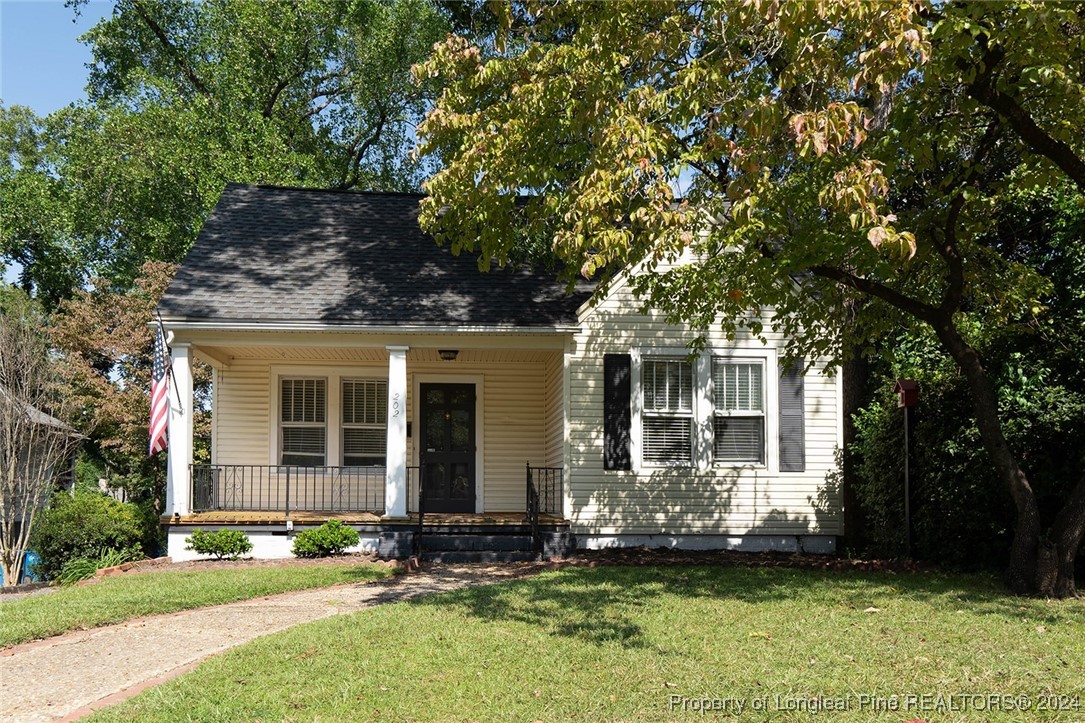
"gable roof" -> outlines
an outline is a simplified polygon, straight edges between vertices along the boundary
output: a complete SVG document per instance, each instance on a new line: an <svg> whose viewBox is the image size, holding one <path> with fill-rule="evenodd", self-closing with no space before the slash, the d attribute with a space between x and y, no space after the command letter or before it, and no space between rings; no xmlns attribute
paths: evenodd
<svg viewBox="0 0 1085 723"><path fill-rule="evenodd" d="M313 323L352 326L487 326L541 328L576 325L578 307L591 295L592 286L581 282L571 294L552 274L509 268L480 272L474 255L454 256L422 232L417 223L419 194L332 191L229 184L158 305L163 319L175 322Z"/></svg>
<svg viewBox="0 0 1085 723"><path fill-rule="evenodd" d="M31 424L48 427L52 427L67 433L69 437L83 437L79 433L65 423L33 406L18 400L4 388L0 386L0 403L7 405L17 405L22 408L23 415Z"/></svg>

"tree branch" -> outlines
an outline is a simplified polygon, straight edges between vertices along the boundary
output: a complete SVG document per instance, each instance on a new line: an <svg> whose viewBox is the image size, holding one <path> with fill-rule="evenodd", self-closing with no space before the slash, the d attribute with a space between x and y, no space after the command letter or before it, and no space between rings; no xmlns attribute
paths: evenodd
<svg viewBox="0 0 1085 723"><path fill-rule="evenodd" d="M367 152L380 138L387 119L387 108L382 105L380 109L377 121L373 130L362 143L360 135L352 146L352 155L349 165L349 173L337 187L340 190L346 190L355 187L360 179L358 171L362 160Z"/></svg>
<svg viewBox="0 0 1085 723"><path fill-rule="evenodd" d="M206 97L210 97L210 91L170 39L163 28L151 15L144 6L142 0L132 0L133 7L139 16L160 42L166 51L189 81L198 92Z"/></svg>
<svg viewBox="0 0 1085 723"><path fill-rule="evenodd" d="M948 267L948 283L940 308L942 314L951 314L959 308L962 302L964 287L963 260L958 249L956 237L956 225L965 204L965 198L963 194L959 194L952 199L947 215L944 230L944 243L936 245L936 250L945 261Z"/></svg>
<svg viewBox="0 0 1085 723"><path fill-rule="evenodd" d="M932 323L940 316L940 309L903 294L881 283L838 268L822 265L817 265L809 268L810 272L817 276L831 280L843 286L853 288L866 294L878 298L903 311L921 320Z"/></svg>
<svg viewBox="0 0 1085 723"><path fill-rule="evenodd" d="M984 55L981 71L967 89L971 96L999 114L1031 150L1049 159L1069 177L1081 191L1085 191L1085 162L1074 151L1070 145L1053 137L1043 130L1015 98L997 89L994 72L1005 56L1004 49L988 47Z"/></svg>

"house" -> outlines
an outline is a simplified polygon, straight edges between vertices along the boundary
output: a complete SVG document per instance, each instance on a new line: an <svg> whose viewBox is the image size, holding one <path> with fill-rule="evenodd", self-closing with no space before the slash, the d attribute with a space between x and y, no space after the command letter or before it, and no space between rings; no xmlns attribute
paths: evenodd
<svg viewBox="0 0 1085 723"><path fill-rule="evenodd" d="M778 335L768 343L710 333L706 351L690 360L686 345L696 334L642 307L621 278L594 302L587 282L570 291L549 274L517 268L480 272L475 258L437 247L416 225L419 196L230 185L158 306L171 342L177 395L171 395L167 506L169 554L184 560L184 539L195 527L238 526L250 534L256 556L285 556L297 531L335 516L359 530L363 546L398 556L422 548L450 552L516 550L525 537L547 554L618 545L833 551L841 525L841 500L827 480L841 436L840 387L821 363L781 370ZM192 360L205 362L213 368L212 463L192 464Z"/></svg>

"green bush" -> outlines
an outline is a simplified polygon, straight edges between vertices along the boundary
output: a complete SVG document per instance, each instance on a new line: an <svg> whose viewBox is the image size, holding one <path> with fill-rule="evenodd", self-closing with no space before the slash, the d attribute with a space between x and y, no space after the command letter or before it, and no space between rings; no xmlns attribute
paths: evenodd
<svg viewBox="0 0 1085 723"><path fill-rule="evenodd" d="M56 579L61 573L66 562L80 558L98 558L105 550L116 550L132 559L143 556L141 543L145 534L140 512L135 505L121 503L107 496L91 492L78 492L73 496L63 493L55 496L47 509L43 511L34 528L30 547L40 557L34 571L48 579Z"/></svg>
<svg viewBox="0 0 1085 723"><path fill-rule="evenodd" d="M212 531L207 531L200 529L194 530L191 536L185 539L187 549L202 555L212 555L219 559L227 559L234 560L251 551L253 547L247 535L241 530L223 529Z"/></svg>
<svg viewBox="0 0 1085 723"><path fill-rule="evenodd" d="M338 520L329 520L318 528L301 531L295 538L292 551L297 557L306 558L324 557L343 553L345 549L358 544L359 538L357 531L350 527L344 525Z"/></svg>
<svg viewBox="0 0 1085 723"><path fill-rule="evenodd" d="M112 567L141 558L141 555L109 549L100 551L99 556L92 558L76 558L65 563L57 579L62 584L71 584L92 577L100 569Z"/></svg>

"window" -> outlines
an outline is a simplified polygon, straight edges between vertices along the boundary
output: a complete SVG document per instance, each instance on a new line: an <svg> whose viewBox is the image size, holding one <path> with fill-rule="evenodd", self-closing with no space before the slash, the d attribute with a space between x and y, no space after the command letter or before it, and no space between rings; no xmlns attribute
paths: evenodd
<svg viewBox="0 0 1085 723"><path fill-rule="evenodd" d="M755 361L733 361L717 358L712 363L714 413L713 426L713 458L718 462L765 463L765 414L763 374L763 363Z"/></svg>
<svg viewBox="0 0 1085 723"><path fill-rule="evenodd" d="M342 465L347 466L383 466L386 461L386 438L388 388L386 380L356 379L343 379L342 384Z"/></svg>
<svg viewBox="0 0 1085 723"><path fill-rule="evenodd" d="M326 380L314 378L282 378L281 382L280 413L280 463L285 465L322 466L326 464Z"/></svg>
<svg viewBox="0 0 1085 723"><path fill-rule="evenodd" d="M643 361L642 374L643 408L642 431L644 461L650 463L671 463L690 465L692 460L693 394L693 371L689 362L679 358L648 358Z"/></svg>

